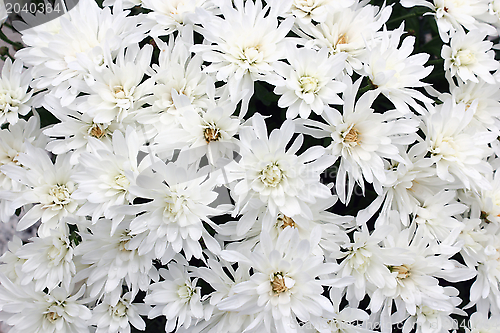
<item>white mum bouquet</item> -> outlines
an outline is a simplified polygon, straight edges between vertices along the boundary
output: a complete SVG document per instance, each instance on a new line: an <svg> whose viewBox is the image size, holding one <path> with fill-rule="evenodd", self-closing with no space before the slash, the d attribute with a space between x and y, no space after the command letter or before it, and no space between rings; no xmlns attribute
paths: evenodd
<svg viewBox="0 0 500 333"><path fill-rule="evenodd" d="M385 2L362 0L103 0L82 0L50 21L33 26L37 16L24 15L23 48L7 58L0 76L0 220L17 222L17 230L37 230L30 240L13 239L0 261L0 319L15 333L88 333L171 332L214 333L265 332L289 333L450 332L500 332L500 64L495 58L500 28L500 0L406 0Z"/></svg>

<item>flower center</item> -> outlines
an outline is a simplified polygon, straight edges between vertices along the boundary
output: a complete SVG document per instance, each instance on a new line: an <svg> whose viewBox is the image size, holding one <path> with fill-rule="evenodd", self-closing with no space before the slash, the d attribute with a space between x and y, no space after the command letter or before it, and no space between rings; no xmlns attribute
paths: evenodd
<svg viewBox="0 0 500 333"><path fill-rule="evenodd" d="M124 190L127 190L130 184L130 183L126 176L122 173L118 174L120 175L115 176L115 180L114 178L116 184L119 187Z"/></svg>
<svg viewBox="0 0 500 333"><path fill-rule="evenodd" d="M316 1L314 0L295 0L294 2L294 6L303 10L304 11L310 12L316 5Z"/></svg>
<svg viewBox="0 0 500 333"><path fill-rule="evenodd" d="M58 238L53 242L56 243L50 247L52 248L49 249L47 254L49 259L56 264L58 264L65 257L69 250L69 244L64 239Z"/></svg>
<svg viewBox="0 0 500 333"><path fill-rule="evenodd" d="M253 65L263 60L263 55L260 51L260 47L258 46L254 46L256 47L247 47L242 50L242 53L240 59L241 61L245 62L250 65Z"/></svg>
<svg viewBox="0 0 500 333"><path fill-rule="evenodd" d="M431 146L429 150L433 155L440 155L446 159L455 159L457 155L457 152L459 152L459 148L452 137L441 137L443 138L438 137L436 140L431 140Z"/></svg>
<svg viewBox="0 0 500 333"><path fill-rule="evenodd" d="M106 133L106 128L104 124L93 123L92 127L90 128L88 132L89 134L90 135L98 139L101 139Z"/></svg>
<svg viewBox="0 0 500 333"><path fill-rule="evenodd" d="M264 184L269 187L275 187L279 184L283 177L284 176L282 171L278 166L276 163L271 163L266 166L261 172L259 177Z"/></svg>
<svg viewBox="0 0 500 333"><path fill-rule="evenodd" d="M500 13L500 1L496 0L494 0L489 3L489 13L492 15L496 15L497 17Z"/></svg>
<svg viewBox="0 0 500 333"><path fill-rule="evenodd" d="M112 88L115 99L116 106L121 109L129 109L132 105L133 98L134 97L130 96L130 92L128 93L126 92L122 86L115 86Z"/></svg>
<svg viewBox="0 0 500 333"><path fill-rule="evenodd" d="M19 154L19 152L13 149L9 149L6 154L8 159L13 163L17 165L21 165L18 160ZM5 161L4 163L1 164L5 164Z"/></svg>
<svg viewBox="0 0 500 333"><path fill-rule="evenodd" d="M429 307L424 305L425 306L420 307L421 312L424 316L428 317L432 317L436 316L437 313L438 315L438 311Z"/></svg>
<svg viewBox="0 0 500 333"><path fill-rule="evenodd" d="M359 131L353 127L351 127L350 130L343 133L344 142L349 143L356 143L356 144L360 142Z"/></svg>
<svg viewBox="0 0 500 333"><path fill-rule="evenodd" d="M114 317L124 317L127 313L127 308L125 304L122 304L124 303L120 301L117 305L113 307L112 313Z"/></svg>
<svg viewBox="0 0 500 333"><path fill-rule="evenodd" d="M50 312L45 314L45 317L49 322L53 323L57 321L57 320L62 317L55 312Z"/></svg>
<svg viewBox="0 0 500 333"><path fill-rule="evenodd" d="M470 65L476 63L476 60L474 52L469 49L462 50L462 49L457 52L457 53L454 59L454 60L457 64L457 66L461 66L463 65L465 66Z"/></svg>
<svg viewBox="0 0 500 333"><path fill-rule="evenodd" d="M411 274L410 267L407 266L409 265L403 264L405 265L397 266L393 266L390 268L391 272L396 272L398 273L397 276L398 279L404 279L410 276Z"/></svg>
<svg viewBox="0 0 500 333"><path fill-rule="evenodd" d="M113 88L113 92L116 98L125 98L126 96L125 92L122 86L114 86Z"/></svg>
<svg viewBox="0 0 500 333"><path fill-rule="evenodd" d="M92 58L93 62L96 66L98 68L102 68L105 63L104 55L102 54L97 54Z"/></svg>
<svg viewBox="0 0 500 333"><path fill-rule="evenodd" d="M17 108L20 103L20 101L15 98L11 96L11 94L2 90L0 90L0 110L6 113L10 111L17 111Z"/></svg>
<svg viewBox="0 0 500 333"><path fill-rule="evenodd" d="M207 144L213 141L217 141L221 138L221 134L219 130L212 125L208 125L211 126L204 129L204 137Z"/></svg>
<svg viewBox="0 0 500 333"><path fill-rule="evenodd" d="M165 207L163 213L164 218L170 221L166 223L172 222L176 222L183 211L186 200L183 195L178 195L175 193L171 193L171 195L166 197L165 202Z"/></svg>
<svg viewBox="0 0 500 333"><path fill-rule="evenodd" d="M279 272L272 274L271 281L272 290L275 295L282 293L287 291L294 286L295 282L294 280L289 277L285 276L284 276L282 272Z"/></svg>
<svg viewBox="0 0 500 333"><path fill-rule="evenodd" d="M132 238L132 237L129 230L124 230L120 236L120 239L118 245L119 250L123 252L128 252L132 250L127 249L127 245L130 241Z"/></svg>
<svg viewBox="0 0 500 333"><path fill-rule="evenodd" d="M179 287L177 291L177 293L180 299L186 303L189 302L189 301L194 294L195 293L195 289L190 286L186 283L185 284Z"/></svg>
<svg viewBox="0 0 500 333"><path fill-rule="evenodd" d="M336 45L343 44L347 44L348 42L348 36L347 38L346 33L342 33L344 34L340 35L335 45L338 46Z"/></svg>
<svg viewBox="0 0 500 333"><path fill-rule="evenodd" d="M71 196L71 194L69 190L66 186L67 185L58 185L60 184L52 186L52 187L49 191L49 196L51 197L53 204L60 205L65 205L71 202L70 194Z"/></svg>
<svg viewBox="0 0 500 333"><path fill-rule="evenodd" d="M280 213L277 219L278 221L278 225L280 225L282 229L284 229L288 227L297 228L297 226L293 219L285 215Z"/></svg>
<svg viewBox="0 0 500 333"><path fill-rule="evenodd" d="M349 265L355 270L362 274L364 274L369 266L370 265L372 253L367 249L363 246L356 249L351 249L352 257L350 258Z"/></svg>
<svg viewBox="0 0 500 333"><path fill-rule="evenodd" d="M319 81L317 78L308 76L302 76L299 80L300 86L303 93L316 93L318 90Z"/></svg>
<svg viewBox="0 0 500 333"><path fill-rule="evenodd" d="M167 2L168 10L167 8L166 13L170 15L174 20L181 24L183 23L183 19L184 15L185 14L189 12L194 12L194 8L191 8L190 4L191 5L195 5L188 2L190 1L176 0L178 1L173 1Z"/></svg>

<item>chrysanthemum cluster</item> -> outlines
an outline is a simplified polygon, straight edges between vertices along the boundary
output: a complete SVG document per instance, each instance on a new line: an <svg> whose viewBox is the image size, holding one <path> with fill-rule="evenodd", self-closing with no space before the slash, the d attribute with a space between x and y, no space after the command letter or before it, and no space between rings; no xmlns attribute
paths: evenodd
<svg viewBox="0 0 500 333"><path fill-rule="evenodd" d="M0 259L0 319L12 328L9 332L68 333L130 333L132 328L145 331L162 317L165 332L222 333L249 332L389 332L396 327L406 333L439 333L459 329L460 320L467 320L466 332L497 332L500 307L500 66L494 51L500 25L500 3L496 0L402 0L394 6L364 0L105 0L102 8L93 0L81 0L75 8L58 18L22 32L25 47L3 65L0 84L0 217L3 223L18 218L17 230L37 228L37 236L25 241L15 238ZM405 31L404 21L395 30L388 27L395 6L428 8L421 20L435 26L441 59L419 50L423 42ZM435 73L446 77L447 89L432 87ZM48 113L54 121L42 127Z"/></svg>

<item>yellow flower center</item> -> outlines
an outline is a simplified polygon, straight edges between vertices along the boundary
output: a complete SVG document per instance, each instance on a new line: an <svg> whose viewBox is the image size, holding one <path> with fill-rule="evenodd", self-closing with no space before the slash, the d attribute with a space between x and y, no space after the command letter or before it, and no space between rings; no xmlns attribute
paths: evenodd
<svg viewBox="0 0 500 333"><path fill-rule="evenodd" d="M45 317L49 322L53 323L57 321L57 320L62 317L55 312L50 312L45 314Z"/></svg>
<svg viewBox="0 0 500 333"><path fill-rule="evenodd" d="M92 136L98 139L102 138L106 133L106 131L105 127L101 124L94 123L91 128L90 128L88 133Z"/></svg>
<svg viewBox="0 0 500 333"><path fill-rule="evenodd" d="M221 134L219 130L211 126L204 129L204 137L207 144L213 141L217 141L221 138Z"/></svg>
<svg viewBox="0 0 500 333"><path fill-rule="evenodd" d="M343 135L344 139L345 142L350 143L358 143L360 142L359 131L353 127L351 127L349 131Z"/></svg>
<svg viewBox="0 0 500 333"><path fill-rule="evenodd" d="M278 272L273 274L271 282L272 290L275 295L285 292L292 288L295 282L291 278L287 277L284 276L282 272Z"/></svg>
<svg viewBox="0 0 500 333"><path fill-rule="evenodd" d="M340 35L335 45L343 44L347 44L348 42L348 36L347 38L346 33L342 33L344 34Z"/></svg>
<svg viewBox="0 0 500 333"><path fill-rule="evenodd" d="M404 279L410 276L411 274L410 267L407 267L409 266L405 264L400 266L395 266L391 267L391 272L396 272L398 273L397 276L398 279Z"/></svg>
<svg viewBox="0 0 500 333"><path fill-rule="evenodd" d="M282 229L284 229L288 227L297 228L297 226L293 219L285 215L281 214L280 213L277 219Z"/></svg>

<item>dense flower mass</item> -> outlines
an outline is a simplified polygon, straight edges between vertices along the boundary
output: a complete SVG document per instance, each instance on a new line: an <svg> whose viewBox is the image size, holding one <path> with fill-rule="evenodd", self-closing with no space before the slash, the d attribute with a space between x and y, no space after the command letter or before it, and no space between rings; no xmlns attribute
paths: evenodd
<svg viewBox="0 0 500 333"><path fill-rule="evenodd" d="M309 0L104 0L80 0L77 6L54 20L22 31L24 47L4 63L0 79L0 221L14 224L18 231L36 230L37 235L28 239L14 238L0 259L0 320L14 333L129 333L133 331L199 333L370 333L374 332L433 333L497 333L500 306L500 67L497 54L500 23L500 0L485 0Z"/></svg>

